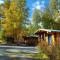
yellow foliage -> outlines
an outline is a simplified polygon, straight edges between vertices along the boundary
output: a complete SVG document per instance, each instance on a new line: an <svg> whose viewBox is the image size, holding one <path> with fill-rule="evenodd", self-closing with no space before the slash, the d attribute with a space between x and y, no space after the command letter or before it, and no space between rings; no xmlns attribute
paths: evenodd
<svg viewBox="0 0 60 60"><path fill-rule="evenodd" d="M24 13L26 13L26 12L24 12L25 9L24 7L25 7L25 0L13 0L8 4L8 6L5 4L6 7L5 6L3 11L4 14L3 14L4 15L4 18L2 23L2 25L5 31L5 35L16 35L16 36L20 34L20 37L21 35L26 35L26 32L25 31L23 31L21 27L23 26L21 25L25 19L25 16ZM8 7L10 7L8 8ZM8 2L7 2L8 3ZM19 31L20 31L20 32Z"/></svg>

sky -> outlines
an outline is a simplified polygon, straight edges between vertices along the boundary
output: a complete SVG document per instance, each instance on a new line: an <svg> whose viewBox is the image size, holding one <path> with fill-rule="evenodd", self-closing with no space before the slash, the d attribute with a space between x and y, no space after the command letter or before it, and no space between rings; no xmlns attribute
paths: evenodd
<svg viewBox="0 0 60 60"><path fill-rule="evenodd" d="M44 11L44 9L48 6L49 2L49 0L27 0L27 6L28 6L30 10L29 13L30 13L29 17L31 17L35 8L40 9L38 10Z"/></svg>
<svg viewBox="0 0 60 60"><path fill-rule="evenodd" d="M48 5L49 4L49 0L27 0L26 3L26 4L29 9L29 17L31 17L34 10L36 8L42 11L44 11L44 10ZM0 3L3 3L3 0L0 0Z"/></svg>
<svg viewBox="0 0 60 60"><path fill-rule="evenodd" d="M3 3L3 0L0 0L0 3Z"/></svg>

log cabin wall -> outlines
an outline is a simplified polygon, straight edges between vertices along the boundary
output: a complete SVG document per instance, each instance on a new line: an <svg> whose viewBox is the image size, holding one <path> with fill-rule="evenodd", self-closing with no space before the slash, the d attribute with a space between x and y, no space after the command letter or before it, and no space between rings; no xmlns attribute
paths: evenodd
<svg viewBox="0 0 60 60"><path fill-rule="evenodd" d="M39 38L38 38L38 44L40 44L44 42L46 43L46 45L55 45L55 39L56 37L55 34L51 32L51 33L47 33L47 32L46 33L43 32L43 33L41 33L39 34ZM59 38L57 37L57 38ZM58 40L58 39L57 40Z"/></svg>
<svg viewBox="0 0 60 60"><path fill-rule="evenodd" d="M39 36L38 41L38 45L48 45L48 34L46 32L43 32L38 34Z"/></svg>
<svg viewBox="0 0 60 60"><path fill-rule="evenodd" d="M60 46L60 33L56 33L56 37L54 38L56 38L55 43L56 45Z"/></svg>
<svg viewBox="0 0 60 60"><path fill-rule="evenodd" d="M40 44L44 42L41 41L47 41L45 43L47 43L49 45L55 45L53 46L57 45L60 46L60 30L56 30L44 29L39 29L34 33L39 36L38 42L40 43Z"/></svg>
<svg viewBox="0 0 60 60"><path fill-rule="evenodd" d="M35 46L38 45L38 37L30 36L26 36L22 38L24 38L25 45L31 46Z"/></svg>

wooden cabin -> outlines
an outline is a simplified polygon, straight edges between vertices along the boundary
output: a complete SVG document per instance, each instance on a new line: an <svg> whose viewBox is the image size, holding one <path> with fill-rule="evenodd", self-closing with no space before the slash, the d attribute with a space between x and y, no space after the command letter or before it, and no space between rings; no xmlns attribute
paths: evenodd
<svg viewBox="0 0 60 60"><path fill-rule="evenodd" d="M60 30L56 30L44 29L39 29L34 33L39 36L38 42L40 43L42 41L47 41L45 42L49 45L60 45Z"/></svg>
<svg viewBox="0 0 60 60"><path fill-rule="evenodd" d="M25 36L23 37L24 39L24 43L29 46L34 46L38 44L38 36Z"/></svg>

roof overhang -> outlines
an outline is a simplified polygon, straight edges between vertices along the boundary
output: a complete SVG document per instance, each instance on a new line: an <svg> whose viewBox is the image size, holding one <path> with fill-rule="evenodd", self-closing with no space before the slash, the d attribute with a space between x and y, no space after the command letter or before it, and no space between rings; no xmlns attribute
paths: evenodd
<svg viewBox="0 0 60 60"><path fill-rule="evenodd" d="M42 33L60 33L60 30L56 30L48 29L38 29L35 33L35 34Z"/></svg>

